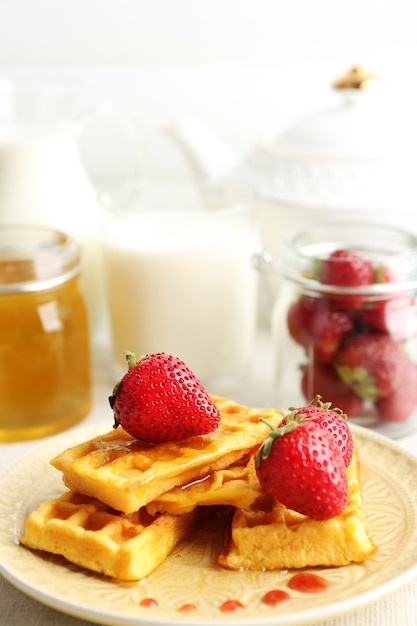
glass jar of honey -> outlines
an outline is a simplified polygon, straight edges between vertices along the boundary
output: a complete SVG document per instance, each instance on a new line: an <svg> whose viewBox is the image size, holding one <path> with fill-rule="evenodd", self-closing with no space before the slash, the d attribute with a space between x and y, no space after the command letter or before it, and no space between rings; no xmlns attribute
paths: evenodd
<svg viewBox="0 0 417 626"><path fill-rule="evenodd" d="M72 238L61 232L41 226L0 224L0 442L20 441L50 435L72 426L87 415L91 407L90 347L86 308L79 288L80 259L78 246Z"/></svg>
<svg viewBox="0 0 417 626"><path fill-rule="evenodd" d="M413 233L386 225L362 222L335 221L316 224L292 233L286 239L279 265L284 280L274 309L273 322L277 400L285 411L292 406L303 406L318 395L347 414L351 421L394 438L405 436L417 427L417 236Z"/></svg>

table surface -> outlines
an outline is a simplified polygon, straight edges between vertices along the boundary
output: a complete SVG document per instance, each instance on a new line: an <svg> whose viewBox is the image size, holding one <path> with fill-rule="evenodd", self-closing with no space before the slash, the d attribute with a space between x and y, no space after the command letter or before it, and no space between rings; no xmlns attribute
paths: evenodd
<svg viewBox="0 0 417 626"><path fill-rule="evenodd" d="M392 626L398 624L402 626L415 626L417 617L417 578L403 587L374 603L354 612L323 622L317 622L314 626L364 626ZM92 623L56 611L30 598L15 588L0 575L0 623L4 626L46 626L50 624L56 626L85 626ZM255 360L248 385L232 396L239 402L254 406L273 406L272 383L272 358L268 333L260 333L258 343L258 356ZM87 418L72 430L104 422L109 416L107 397L114 381L109 363L108 353L104 350L96 356L94 371L95 384L93 409ZM12 444L0 444L0 471L30 450L43 444L48 439L44 439ZM413 454L417 453L417 432L398 441L399 445Z"/></svg>

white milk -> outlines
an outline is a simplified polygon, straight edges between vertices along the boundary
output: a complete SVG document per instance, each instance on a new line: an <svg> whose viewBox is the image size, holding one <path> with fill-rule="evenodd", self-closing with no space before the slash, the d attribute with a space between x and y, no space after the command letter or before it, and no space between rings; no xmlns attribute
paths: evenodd
<svg viewBox="0 0 417 626"><path fill-rule="evenodd" d="M245 373L253 356L257 305L257 276L252 264L252 257L258 246L257 228L247 210L233 209L224 211L202 212L150 212L116 218L109 225L104 243L104 263L115 360L121 365L121 371L125 373L127 365L123 352L129 350L141 355L161 351L180 357L213 392L220 392L237 382Z"/></svg>

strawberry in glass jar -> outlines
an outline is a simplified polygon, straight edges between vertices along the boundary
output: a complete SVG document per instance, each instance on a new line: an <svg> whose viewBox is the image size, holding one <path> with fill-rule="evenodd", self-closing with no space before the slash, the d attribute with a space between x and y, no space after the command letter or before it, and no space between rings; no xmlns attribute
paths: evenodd
<svg viewBox="0 0 417 626"><path fill-rule="evenodd" d="M285 242L280 267L285 279L274 310L273 323L277 390L280 403L310 400L320 394L345 412L354 422L376 429L394 438L402 436L417 425L417 238L414 234L388 226L367 223L335 221L317 224L291 234Z"/></svg>

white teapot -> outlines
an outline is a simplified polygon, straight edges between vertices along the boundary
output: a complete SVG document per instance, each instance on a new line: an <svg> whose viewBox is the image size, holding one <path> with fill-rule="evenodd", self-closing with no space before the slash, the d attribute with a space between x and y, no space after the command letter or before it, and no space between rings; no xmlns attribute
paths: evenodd
<svg viewBox="0 0 417 626"><path fill-rule="evenodd" d="M264 199L298 205L342 208L380 206L398 200L394 169L404 154L400 153L407 144L409 127L401 129L402 111L398 109L383 79L359 66L355 66L331 84L335 97L335 105L321 110L311 112L293 122L278 136L255 145L247 154L240 155L194 116L181 117L167 129L168 134L180 145L192 165L200 184L207 190L233 185L244 187Z"/></svg>
<svg viewBox="0 0 417 626"><path fill-rule="evenodd" d="M413 182L415 165L412 157L414 143L410 136L411 124L407 124L404 103L388 87L383 79L359 66L355 66L333 82L330 95L334 95L335 104L319 111L313 111L296 120L270 141L258 143L246 154L240 155L202 124L198 119L188 116L178 120L168 128L168 134L180 145L190 162L200 187L206 193L227 187L244 188L263 203L274 203L271 212L280 225L293 215L292 226L301 225L307 219L317 220L317 210L325 210L334 213L338 211L396 210L415 207L416 196Z"/></svg>
<svg viewBox="0 0 417 626"><path fill-rule="evenodd" d="M195 179L202 194L209 202L218 193L246 192L259 209L263 246L268 252L259 262L259 268L264 274L268 304L273 301L280 283L278 272L270 272L274 260L280 256L283 242L288 234L306 224L329 220L348 219L396 224L400 221L417 233L417 193L414 182L416 164L414 144L411 134L414 125L410 122L405 100L401 100L389 88L383 79L359 66L355 66L332 83L330 95L335 101L333 105L318 111L313 111L296 120L270 141L258 143L246 154L240 155L196 118L188 116L179 119L167 129L169 136L176 141L188 159Z"/></svg>

